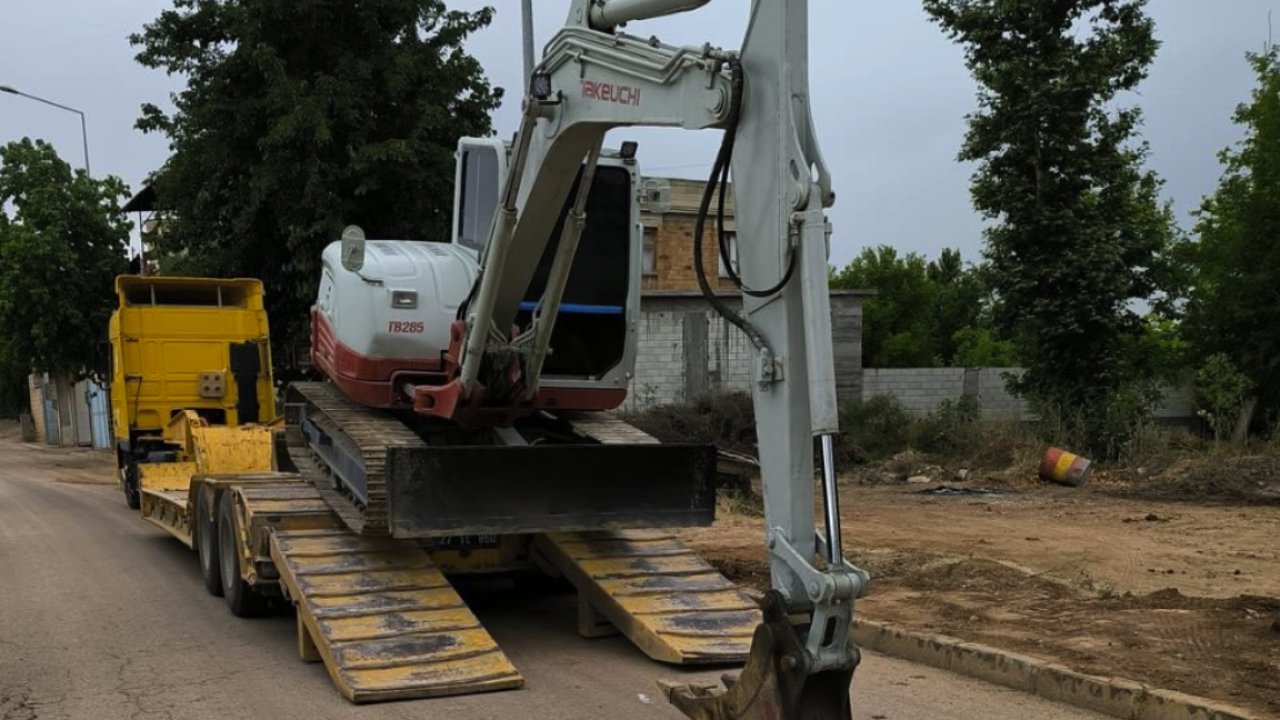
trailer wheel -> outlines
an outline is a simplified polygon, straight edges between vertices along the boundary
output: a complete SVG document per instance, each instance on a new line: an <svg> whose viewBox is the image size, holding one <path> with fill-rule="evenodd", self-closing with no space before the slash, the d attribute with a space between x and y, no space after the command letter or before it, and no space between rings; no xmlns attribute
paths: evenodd
<svg viewBox="0 0 1280 720"><path fill-rule="evenodd" d="M122 471L123 475L122 487L126 504L129 509L136 510L140 509L140 492L139 485L140 471L135 461L129 459Z"/></svg>
<svg viewBox="0 0 1280 720"><path fill-rule="evenodd" d="M210 493L201 487L197 492L194 526L203 582L210 595L222 596L224 591L220 561L218 529L218 524L210 506Z"/></svg>
<svg viewBox="0 0 1280 720"><path fill-rule="evenodd" d="M265 599L248 583L242 577L240 565L239 538L239 524L234 511L234 493L223 491L219 505L218 518L219 562L224 600L234 616L249 617L259 614L265 608Z"/></svg>

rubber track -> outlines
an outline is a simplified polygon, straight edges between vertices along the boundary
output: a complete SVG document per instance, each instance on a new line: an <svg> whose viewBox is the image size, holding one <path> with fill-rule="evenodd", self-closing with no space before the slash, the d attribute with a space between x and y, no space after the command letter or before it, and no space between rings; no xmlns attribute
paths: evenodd
<svg viewBox="0 0 1280 720"><path fill-rule="evenodd" d="M307 401L309 415L339 442L350 443L361 455L365 474L368 503L363 507L358 506L352 499L334 488L327 468L305 447L290 447L290 456L305 479L315 486L322 496L353 532L367 536L384 536L388 535L385 469L388 447L425 447L425 443L393 415L378 409L365 407L350 400L331 384L324 382L293 383L290 388Z"/></svg>

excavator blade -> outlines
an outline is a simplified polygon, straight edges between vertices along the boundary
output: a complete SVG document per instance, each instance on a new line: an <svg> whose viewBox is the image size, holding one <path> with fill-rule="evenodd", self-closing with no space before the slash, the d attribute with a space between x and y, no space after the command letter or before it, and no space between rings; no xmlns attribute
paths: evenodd
<svg viewBox="0 0 1280 720"><path fill-rule="evenodd" d="M811 672L798 629L788 617L782 597L775 591L770 591L761 602L765 620L756 628L745 668L737 678L724 677L725 688L706 683L684 684L660 682L660 686L669 701L691 720L851 720L850 687L858 656L856 649L850 654L853 660L847 667Z"/></svg>
<svg viewBox="0 0 1280 720"><path fill-rule="evenodd" d="M523 446L445 446L391 447L386 452L389 531L396 538L436 537L443 535L499 534L578 531L605 528L649 528L707 526L714 520L716 455L714 446L685 444L548 444Z"/></svg>

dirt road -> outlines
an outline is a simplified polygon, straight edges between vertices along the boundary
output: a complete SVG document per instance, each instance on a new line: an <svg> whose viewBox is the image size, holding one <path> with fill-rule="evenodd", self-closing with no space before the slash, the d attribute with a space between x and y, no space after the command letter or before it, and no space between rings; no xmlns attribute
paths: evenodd
<svg viewBox="0 0 1280 720"><path fill-rule="evenodd" d="M75 718L150 720L249 717L288 719L449 717L454 718L680 718L655 692L655 678L680 678L681 672L651 663L620 638L586 641L576 636L572 597L519 598L510 593L473 598L478 615L526 677L526 689L486 695L352 707L335 692L321 666L304 664L297 657L292 616L239 621L202 588L193 554L125 509L101 454L45 449L0 439L0 720ZM862 720L906 720L935 718L1082 719L1099 717L1000 688L879 656L867 655L855 681L855 716ZM706 679L718 673L685 673L685 677Z"/></svg>

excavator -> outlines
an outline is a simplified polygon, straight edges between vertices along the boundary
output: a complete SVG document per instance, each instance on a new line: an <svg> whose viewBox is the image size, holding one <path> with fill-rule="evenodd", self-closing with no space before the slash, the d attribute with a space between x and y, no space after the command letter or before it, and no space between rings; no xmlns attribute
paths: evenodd
<svg viewBox="0 0 1280 720"><path fill-rule="evenodd" d="M247 425L214 434L207 411L181 411L142 454L120 454L147 516L198 550L207 586L238 614L248 614L272 593L296 605L302 659L323 661L342 692L355 702L512 688L523 682L443 576L529 566L569 580L580 591L580 633L621 631L653 658L679 664L746 662L743 671L724 685L663 684L669 701L691 718L850 718L850 685L860 654L849 638L854 602L867 588L868 576L843 557L833 444L838 417L826 272L831 228L824 212L835 199L809 110L807 0L753 0L741 50L673 46L625 32L628 24L698 9L710 0L572 0L566 21L528 70L519 128L512 141L470 138L459 140L453 228L449 242L370 239L355 225L324 250L318 297L312 311L311 361L325 381L292 383L285 390L283 427ZM694 236L694 267L706 302L748 338L772 588L756 605L664 529L710 524L714 518L716 449L704 445L659 443L609 412L622 404L634 370L639 312L639 197L660 208L664 189L640 182L633 143L606 149L607 132L631 126L723 131L700 206ZM726 258L725 194L735 195L739 266L727 268L744 299L739 312L712 291L701 259L704 234L714 238ZM248 398L270 361L239 367L237 384ZM270 463L244 460L237 447L272 448ZM220 375L204 373L210 397L224 398ZM137 398L150 381L125 373ZM815 486L821 488L822 529L815 520ZM126 283L133 297L147 297L143 283Z"/></svg>
<svg viewBox="0 0 1280 720"><path fill-rule="evenodd" d="M700 245L716 188L733 178L741 266L733 274L744 295L743 313L734 312L710 291L698 246L694 252L700 286L712 306L746 334L754 350L753 389L773 589L763 601L764 621L755 633L746 670L727 691L673 687L669 698L692 717L848 717L848 688L859 655L848 638L853 604L867 577L843 559L832 447L837 419L827 278L830 227L823 211L835 200L809 109L806 0L755 0L741 52L669 46L622 32L627 23L696 9L707 0L577 0L530 75L519 129L511 146L463 144L454 244L451 253L423 247L416 284L391 272L408 248L394 242L366 242L356 227L325 254L325 274L313 318L315 363L346 397L295 385L295 405L310 448L334 472L359 524L403 538L431 534L549 532L693 521L688 512L705 495L707 455L685 447L588 441L572 418L620 405L634 360L637 283L625 201L609 202L623 184L617 165L602 163L606 132L623 127L721 128L724 134L700 209L694 244ZM352 438L330 408L352 402L374 407L408 409L420 416L415 433L388 427L373 444L349 443L360 457L336 451ZM825 534L815 533L812 473L814 437L821 447ZM375 457L385 460L382 478L339 470ZM412 361L396 368L382 360L393 346L407 351ZM548 508L551 497L588 500L591 506ZM724 245L722 191L715 234ZM374 262L380 270L368 278L360 274Z"/></svg>

